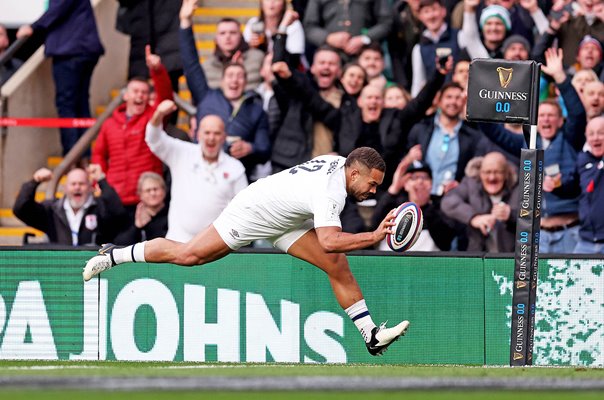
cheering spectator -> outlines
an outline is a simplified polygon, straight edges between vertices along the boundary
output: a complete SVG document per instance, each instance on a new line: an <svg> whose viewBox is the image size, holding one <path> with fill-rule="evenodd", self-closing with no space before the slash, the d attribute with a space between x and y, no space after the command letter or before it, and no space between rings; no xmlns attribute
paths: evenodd
<svg viewBox="0 0 604 400"><path fill-rule="evenodd" d="M247 186L247 181L244 167L240 161L226 154L222 149L226 139L225 126L221 118L215 115L207 115L200 121L197 136L199 144L190 143L169 137L162 129L162 120L177 108L172 101L166 100L158 106L146 129L146 141L153 152L170 168L172 177L170 209L168 215L168 232L165 238L186 243L213 221L240 190Z"/></svg>
<svg viewBox="0 0 604 400"><path fill-rule="evenodd" d="M294 10L287 10L287 4L285 0L260 0L260 16L249 19L246 24L243 33L243 37L250 46L261 50L264 52L273 52L273 35L279 32L284 32L287 36L285 46L288 53L297 59L292 61L292 65L297 66L301 60L305 50L305 38L302 24L294 14Z"/></svg>
<svg viewBox="0 0 604 400"><path fill-rule="evenodd" d="M585 109L588 121L592 119L601 115L604 111L604 83L597 81L586 83L582 96L580 96L582 102Z"/></svg>
<svg viewBox="0 0 604 400"><path fill-rule="evenodd" d="M604 214L601 209L604 201L604 117L600 116L591 120L587 125L586 138L589 150L579 154L577 160L578 175L580 182L581 193L579 203L579 215L581 223L578 241L573 253L585 254L604 253Z"/></svg>
<svg viewBox="0 0 604 400"><path fill-rule="evenodd" d="M468 83L469 77L469 71L470 61L462 59L458 61L455 65L452 78L452 81L457 83L465 90L467 90Z"/></svg>
<svg viewBox="0 0 604 400"><path fill-rule="evenodd" d="M367 73L368 83L375 86L383 91L389 83L387 79L384 75L385 62L384 58L384 54L381 47L378 43L373 42L368 45L363 46L359 53L358 62Z"/></svg>
<svg viewBox="0 0 604 400"><path fill-rule="evenodd" d="M484 147L479 146L482 136L479 132L469 126L467 122L461 119L461 114L465 101L463 90L457 83L451 82L444 85L440 92L436 114L425 119L411 129L407 143L408 150L419 143L424 154L424 161L430 166L433 176L433 185L431 193L437 196L441 196L456 186L463 179L465 166L473 158L484 153Z"/></svg>
<svg viewBox="0 0 604 400"><path fill-rule="evenodd" d="M17 32L17 38L29 37L35 32L40 32L45 35L45 55L52 58L52 71L55 84L55 102L58 115L63 118L90 118L89 91L91 76L100 56L105 52L100 41L93 12L90 1L66 0L49 0L47 11L35 22L31 25L22 25ZM63 149L63 155L67 154L87 129L81 128L60 128L61 142Z"/></svg>
<svg viewBox="0 0 604 400"><path fill-rule="evenodd" d="M413 79L411 89L412 96L416 96L419 92L425 83L426 77L431 75L436 68L435 63L441 60L445 62L448 56L452 55L455 63L457 60L460 49L458 37L460 33L457 29L450 28L445 21L446 15L446 8L441 0L420 0L419 7L418 17L426 28L423 32L419 42L413 47L412 54Z"/></svg>
<svg viewBox="0 0 604 400"><path fill-rule="evenodd" d="M559 46L564 52L564 66L572 66L576 61L575 57L579 52L579 48L583 38L588 34L600 42L604 41L604 5L601 1L585 0L577 0L574 4L578 7L566 22L562 23L559 29L554 29L554 37L558 39ZM558 19L561 17L557 16L553 19ZM564 9L563 13L568 13Z"/></svg>
<svg viewBox="0 0 604 400"><path fill-rule="evenodd" d="M117 235L113 242L119 245L125 245L129 243L138 242L160 237L165 237L168 230L168 208L165 203L166 197L166 185L162 176L153 172L145 172L140 175L138 182L137 192L141 201L137 204L133 223Z"/></svg>
<svg viewBox="0 0 604 400"><path fill-rule="evenodd" d="M346 59L357 55L363 45L367 45L372 42L380 42L386 38L392 28L392 18L387 0L364 1L360 0L341 1L335 0L309 0L304 17L304 24L307 40L315 46L319 47L326 44L340 51Z"/></svg>
<svg viewBox="0 0 604 400"><path fill-rule="evenodd" d="M480 0L464 0L464 12L463 27L458 40L460 47L465 48L470 58L503 58L503 53L501 48L507 34L511 29L511 20L508 10L502 6L498 5L491 5L483 9L480 15L479 24L476 21L476 9ZM480 28L482 35L482 39L478 29L480 24Z"/></svg>
<svg viewBox="0 0 604 400"><path fill-rule="evenodd" d="M208 88L217 89L222 85L223 73L226 67L237 62L243 66L247 77L245 90L253 90L261 83L260 71L265 53L255 48L251 48L243 38L240 24L237 20L230 18L223 18L216 24L215 47L214 54L210 56L203 62L202 66ZM197 0L183 0L181 9L179 14L180 24L179 42L181 55L186 75L187 61L194 54L188 54L191 49L188 41L192 42L196 62L199 64L198 56L192 29L194 12L197 7ZM189 69L194 68L193 64L189 65ZM186 82L190 85L188 77Z"/></svg>
<svg viewBox="0 0 604 400"><path fill-rule="evenodd" d="M149 78L149 72L146 65L145 45L150 45L152 52L160 56L165 67L169 74L173 90L178 93L178 78L183 75L182 64L178 47L178 16L182 0L166 0L162 1L152 0L118 0L120 5L116 25L118 31L130 36L130 46L128 78L137 77Z"/></svg>
<svg viewBox="0 0 604 400"><path fill-rule="evenodd" d="M53 172L46 168L41 168L34 173L31 181L24 183L15 202L13 209L14 214L26 224L42 231L48 236L50 243L74 246L99 245L112 240L125 215L125 211L117 194L108 183L99 165L90 164L88 173L84 170L79 168L71 170L66 177L64 198L58 199L46 200L40 203L35 201L36 189L40 183L51 181ZM93 197L93 187L90 181L97 182L101 190L101 195L97 198Z"/></svg>
<svg viewBox="0 0 604 400"><path fill-rule="evenodd" d="M510 61L525 61L529 59L531 48L530 44L527 39L520 35L510 35L503 43L502 47L503 59Z"/></svg>
<svg viewBox="0 0 604 400"><path fill-rule="evenodd" d="M391 181L393 172L400 159L400 155L405 148L409 129L422 118L444 80L444 75L452 69L452 60L450 56L445 68L439 68L432 79L428 82L417 98L413 99L403 110L395 109L384 109L382 90L372 85L364 87L358 99L358 108L339 109L324 101L300 74L292 74L286 64L278 61L273 64L273 71L277 79L290 96L302 101L314 117L324 122L333 132L337 132L338 145L337 152L344 157L357 147L367 146L375 149L383 156L387 167L384 182L387 186Z"/></svg>
<svg viewBox="0 0 604 400"><path fill-rule="evenodd" d="M598 77L593 70L581 70L576 73L573 77L571 81L572 85L580 96L583 96L583 92L586 84L592 82L597 81Z"/></svg>
<svg viewBox="0 0 604 400"><path fill-rule="evenodd" d="M360 93L363 87L367 85L368 81L367 77L367 73L364 68L357 63L353 62L352 63L348 63L344 66L340 82L343 88L347 94L356 98Z"/></svg>
<svg viewBox="0 0 604 400"><path fill-rule="evenodd" d="M411 101L411 96L402 86L398 85L392 85L394 86L387 87L384 92L384 108L395 108L401 110L405 108L407 104Z"/></svg>
<svg viewBox="0 0 604 400"><path fill-rule="evenodd" d="M441 208L445 215L467 226L468 242L468 251L508 252L514 251L515 239L516 217L518 213L518 190L517 177L512 166L508 164L503 154L492 151L483 157L475 158L468 163L464 177L459 185L444 196L441 203Z"/></svg>
<svg viewBox="0 0 604 400"><path fill-rule="evenodd" d="M445 251L450 250L452 241L455 236L454 222L444 215L440 209L440 199L430 195L432 184L432 174L428 165L417 160L422 156L417 146L414 150L420 154L414 156L412 152L401 161L394 175L392 183L385 194L379 198L372 218L373 226L379 225L379 218L384 218L390 210L405 202L410 201L416 203L421 209L424 220L423 229L417 242L408 251ZM379 247L380 251L390 249L383 240ZM415 157L416 161L410 161Z"/></svg>
<svg viewBox="0 0 604 400"><path fill-rule="evenodd" d="M320 118L312 118L310 107L298 96L291 96L288 90L278 80L275 89L275 97L281 122L278 126L273 147L271 160L274 173L306 161L316 156L329 153L334 151L335 143L333 130L327 128ZM338 52L328 47L322 47L315 52L310 71L312 78L310 84L318 89L322 99L329 102L333 107L340 107L343 93L337 88L337 81L341 73L341 60Z"/></svg>
<svg viewBox="0 0 604 400"><path fill-rule="evenodd" d="M602 71L602 58L603 52L601 43L596 39L589 35L587 35L580 42L575 64L570 67L568 71L569 75L573 75L578 71L588 69L592 69L598 76Z"/></svg>
<svg viewBox="0 0 604 400"><path fill-rule="evenodd" d="M2 65L0 65L0 87L9 79L23 63L22 61L13 57L6 62ZM9 46L9 40L7 31L4 25L0 24L0 56L4 53Z"/></svg>
<svg viewBox="0 0 604 400"><path fill-rule="evenodd" d="M264 163L269 160L271 144L269 137L268 117L263 109L262 98L253 90L245 92L246 88L249 84L245 67L238 63L231 63L226 65L223 70L219 89L212 89L208 82L204 71L199 64L192 27L192 17L196 6L195 1L185 0L181 12L180 46L186 79L194 102L197 106L197 117L200 122L206 115L217 115L225 122L229 155L238 159L244 164L249 179L255 172L256 166ZM257 87L259 82L255 82L253 88Z"/></svg>
<svg viewBox="0 0 604 400"><path fill-rule="evenodd" d="M129 80L123 97L124 101L103 124L94 146L92 156L92 162L100 164L107 177L109 184L113 186L129 212L130 219L133 221L136 206L140 200L137 193L137 184L141 173L149 171L161 174L164 170L161 162L150 150L144 140L144 128L154 112L154 106L149 105L150 86L145 79L135 77ZM147 64L154 82L158 102L172 98L172 91L168 74L162 64L159 56L152 54L149 45L146 49Z"/></svg>

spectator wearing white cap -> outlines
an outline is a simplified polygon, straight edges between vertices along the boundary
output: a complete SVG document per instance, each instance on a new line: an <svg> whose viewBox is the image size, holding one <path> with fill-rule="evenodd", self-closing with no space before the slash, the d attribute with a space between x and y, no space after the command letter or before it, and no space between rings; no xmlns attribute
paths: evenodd
<svg viewBox="0 0 604 400"><path fill-rule="evenodd" d="M508 33L511 29L511 20L510 15L507 9L499 5L491 5L483 9L479 20L480 30L482 34L482 41L475 16L477 6L481 0L464 0L464 15L462 31L459 39L461 47L465 48L471 58L502 58L502 45Z"/></svg>

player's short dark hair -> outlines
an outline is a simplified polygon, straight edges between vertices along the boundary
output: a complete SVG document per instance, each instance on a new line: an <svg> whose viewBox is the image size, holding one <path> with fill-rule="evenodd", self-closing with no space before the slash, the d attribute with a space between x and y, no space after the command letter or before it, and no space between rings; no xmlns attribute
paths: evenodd
<svg viewBox="0 0 604 400"><path fill-rule="evenodd" d="M356 161L370 169L375 169L385 173L386 168L386 164L381 156L375 149L368 147L361 147L354 150L350 153L346 159L345 166L348 167L352 166Z"/></svg>

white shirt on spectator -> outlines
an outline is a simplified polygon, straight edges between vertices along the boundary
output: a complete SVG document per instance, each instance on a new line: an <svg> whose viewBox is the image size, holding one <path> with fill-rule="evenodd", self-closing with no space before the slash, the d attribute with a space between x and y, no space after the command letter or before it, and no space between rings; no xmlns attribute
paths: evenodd
<svg viewBox="0 0 604 400"><path fill-rule="evenodd" d="M243 164L238 160L221 151L216 162L208 163L202 156L200 145L179 140L168 136L162 128L147 124L145 140L151 151L169 167L171 172L171 198L168 216L168 228L167 239L183 242L189 241L198 233L213 222L236 194L248 185Z"/></svg>

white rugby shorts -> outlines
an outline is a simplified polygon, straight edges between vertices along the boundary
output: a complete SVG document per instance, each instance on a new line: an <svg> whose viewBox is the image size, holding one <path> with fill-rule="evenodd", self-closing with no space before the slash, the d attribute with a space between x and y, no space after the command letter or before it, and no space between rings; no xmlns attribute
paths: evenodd
<svg viewBox="0 0 604 400"><path fill-rule="evenodd" d="M272 243L274 247L287 252L290 246L306 233L314 227L312 219L307 220L297 227L284 231L268 226L262 223L256 219L254 213L248 208L246 209L236 202L232 201L212 224L223 240L232 250L236 250L244 246L249 245L252 241L264 239Z"/></svg>

